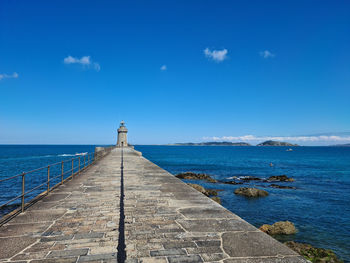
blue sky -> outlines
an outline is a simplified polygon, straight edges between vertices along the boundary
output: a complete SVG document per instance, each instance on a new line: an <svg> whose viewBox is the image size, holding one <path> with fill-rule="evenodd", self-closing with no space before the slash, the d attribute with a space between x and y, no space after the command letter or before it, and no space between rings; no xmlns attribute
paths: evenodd
<svg viewBox="0 0 350 263"><path fill-rule="evenodd" d="M350 1L342 1L115 1L17 1L5 0L0 2L0 143L98 144L115 143L118 124L122 119L126 121L131 143L152 144L209 140L246 140L253 142L272 137L284 137L308 145L350 142L350 107ZM317 133L314 139L300 139Z"/></svg>

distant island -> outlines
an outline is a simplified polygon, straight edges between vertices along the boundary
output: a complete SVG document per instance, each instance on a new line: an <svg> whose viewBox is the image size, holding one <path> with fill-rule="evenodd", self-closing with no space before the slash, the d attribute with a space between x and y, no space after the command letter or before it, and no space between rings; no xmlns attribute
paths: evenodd
<svg viewBox="0 0 350 263"><path fill-rule="evenodd" d="M339 147L350 147L350 143L346 144L342 144L332 145L330 146Z"/></svg>
<svg viewBox="0 0 350 263"><path fill-rule="evenodd" d="M292 144L287 142L283 142L277 141L268 140L268 141L263 142L257 145L258 146L300 146L297 144Z"/></svg>
<svg viewBox="0 0 350 263"><path fill-rule="evenodd" d="M254 146L250 144L245 142L230 142L224 141L222 142L203 142L195 143L191 142L185 143L179 143L167 144L170 146ZM299 145L286 142L284 142L268 140L268 141L263 142L256 145L257 146L299 146Z"/></svg>
<svg viewBox="0 0 350 263"><path fill-rule="evenodd" d="M193 142L185 143L179 143L169 144L167 145L180 146L252 146L251 144L244 142L227 142L223 141L225 142L209 142L191 143Z"/></svg>

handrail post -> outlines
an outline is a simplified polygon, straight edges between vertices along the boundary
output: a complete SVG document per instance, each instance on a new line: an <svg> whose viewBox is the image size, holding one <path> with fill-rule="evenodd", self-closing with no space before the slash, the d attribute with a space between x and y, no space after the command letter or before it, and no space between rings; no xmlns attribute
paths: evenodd
<svg viewBox="0 0 350 263"><path fill-rule="evenodd" d="M78 158L79 162L79 166L78 173L80 176L80 157Z"/></svg>
<svg viewBox="0 0 350 263"><path fill-rule="evenodd" d="M61 184L63 184L63 180L64 168L64 163L62 160L61 167Z"/></svg>
<svg viewBox="0 0 350 263"><path fill-rule="evenodd" d="M85 164L86 156L84 154L84 167L85 169Z"/></svg>
<svg viewBox="0 0 350 263"><path fill-rule="evenodd" d="M90 154L88 154L88 166L91 164L89 163L90 161Z"/></svg>
<svg viewBox="0 0 350 263"><path fill-rule="evenodd" d="M48 165L47 174L47 195L49 193L50 187L50 165Z"/></svg>
<svg viewBox="0 0 350 263"><path fill-rule="evenodd" d="M74 175L74 159L70 160L72 161L72 178Z"/></svg>
<svg viewBox="0 0 350 263"><path fill-rule="evenodd" d="M22 191L21 206L21 211L24 212L24 207L25 199L24 195L25 191L25 174L23 171L22 176Z"/></svg>

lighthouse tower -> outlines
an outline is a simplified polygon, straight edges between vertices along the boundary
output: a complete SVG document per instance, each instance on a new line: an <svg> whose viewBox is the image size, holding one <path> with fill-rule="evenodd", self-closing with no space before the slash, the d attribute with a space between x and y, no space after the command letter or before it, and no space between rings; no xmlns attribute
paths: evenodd
<svg viewBox="0 0 350 263"><path fill-rule="evenodd" d="M128 131L126 127L125 126L125 122L123 121L121 121L120 126L118 130L117 145L117 147L121 147L124 146L124 147L128 146L127 141L127 133Z"/></svg>

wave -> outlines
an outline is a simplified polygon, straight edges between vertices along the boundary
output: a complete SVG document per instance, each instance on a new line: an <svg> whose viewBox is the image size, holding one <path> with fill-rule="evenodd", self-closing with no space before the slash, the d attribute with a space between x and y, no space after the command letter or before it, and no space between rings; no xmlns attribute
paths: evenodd
<svg viewBox="0 0 350 263"><path fill-rule="evenodd" d="M56 156L64 157L75 156L75 154L61 154L59 155Z"/></svg>
<svg viewBox="0 0 350 263"><path fill-rule="evenodd" d="M241 180L245 180L251 178L257 178L255 177L250 175L245 175L247 176L234 176L228 177L225 179L234 180L232 179ZM260 176L256 177L261 179L261 180L265 180L267 178L263 177L258 177Z"/></svg>
<svg viewBox="0 0 350 263"><path fill-rule="evenodd" d="M86 155L89 153L87 152L83 152L81 153L76 153L75 156L81 156Z"/></svg>
<svg viewBox="0 0 350 263"><path fill-rule="evenodd" d="M64 157L68 157L79 156L83 156L88 154L88 152L80 152L82 153L68 154L61 154L56 156Z"/></svg>

